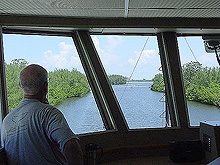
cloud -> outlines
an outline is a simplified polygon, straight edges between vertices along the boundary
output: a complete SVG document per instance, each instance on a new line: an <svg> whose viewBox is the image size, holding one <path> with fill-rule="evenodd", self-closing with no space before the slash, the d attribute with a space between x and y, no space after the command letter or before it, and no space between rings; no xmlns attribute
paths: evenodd
<svg viewBox="0 0 220 165"><path fill-rule="evenodd" d="M140 51L138 52L139 51L134 51L135 55L136 53L136 58L130 58L128 59L128 63L134 65L137 61L140 55L141 54L141 57L140 58L138 62L138 65L141 65L152 64L153 60L154 62L156 58L157 60L156 55L156 51L155 49L152 49L148 50L144 50L142 53L142 55L141 52Z"/></svg>
<svg viewBox="0 0 220 165"><path fill-rule="evenodd" d="M116 55L113 53L112 53L113 51L116 47L117 46L112 43L114 39L113 40L111 36L110 39L108 42L108 47L112 49L101 49L100 47L100 43L98 37L94 36L93 38L92 36L92 39L94 43L95 46L100 58L101 58L101 60L106 69L108 70L108 66L112 66L112 64L118 62L116 61L120 61L120 57ZM111 46L112 45L114 46Z"/></svg>
<svg viewBox="0 0 220 165"><path fill-rule="evenodd" d="M68 56L69 54L73 54L75 51L73 45L67 44L64 42L60 42L58 45L59 50L60 54L60 55L64 56Z"/></svg>
<svg viewBox="0 0 220 165"><path fill-rule="evenodd" d="M81 64L79 58L73 45L67 44L64 42L60 42L58 45L58 53L53 52L52 50L48 50L44 52L43 61L44 65L48 68L52 68L48 70L50 70L56 68L64 68L72 70L70 69L74 68L81 68Z"/></svg>
<svg viewBox="0 0 220 165"><path fill-rule="evenodd" d="M128 46L132 46L128 43L131 41L123 41L123 37L108 36L106 41L105 39L104 42L104 46L103 43L102 38L99 38L95 36L92 38L96 48L107 73L108 74L118 74L126 76L130 76L133 69L139 56L141 51L133 51L133 53L128 51L129 49L133 50L135 49ZM134 77L142 79L142 78L146 78L150 77L151 78L156 74L155 72L158 72L158 68L160 67L160 63L159 56L156 52L158 52L154 49L150 49L148 50L144 50L138 63L138 66L144 66L142 67L137 67L135 71ZM154 72L152 69L152 68L156 68ZM125 42L126 44L122 43Z"/></svg>
<svg viewBox="0 0 220 165"><path fill-rule="evenodd" d="M44 57L43 62L48 65L51 66L58 68L62 68L65 67L68 62L65 57L60 54L55 54L51 51L53 50L46 50L48 51L44 52Z"/></svg>
<svg viewBox="0 0 220 165"><path fill-rule="evenodd" d="M120 47L123 42L123 40L121 36L108 36L107 39L108 45L107 43L106 49L108 52L112 52L119 47Z"/></svg>
<svg viewBox="0 0 220 165"><path fill-rule="evenodd" d="M199 59L198 59L201 64L202 62L203 67L207 66L210 67L214 66L218 66L218 61L217 63L216 57L214 53L212 54L205 53L207 54L203 54L200 58L199 56Z"/></svg>

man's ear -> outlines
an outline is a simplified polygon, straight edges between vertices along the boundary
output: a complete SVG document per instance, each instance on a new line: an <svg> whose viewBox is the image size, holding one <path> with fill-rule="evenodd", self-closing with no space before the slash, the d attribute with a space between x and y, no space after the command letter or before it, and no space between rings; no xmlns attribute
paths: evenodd
<svg viewBox="0 0 220 165"><path fill-rule="evenodd" d="M48 92L48 82L45 82L44 87L44 89L47 95Z"/></svg>
<svg viewBox="0 0 220 165"><path fill-rule="evenodd" d="M19 85L22 89L20 82L19 80Z"/></svg>

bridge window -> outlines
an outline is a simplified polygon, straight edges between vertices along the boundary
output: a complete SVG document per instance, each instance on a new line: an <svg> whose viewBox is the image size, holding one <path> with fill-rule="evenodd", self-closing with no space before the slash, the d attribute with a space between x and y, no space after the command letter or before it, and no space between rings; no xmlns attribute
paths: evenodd
<svg viewBox="0 0 220 165"><path fill-rule="evenodd" d="M83 70L76 50L72 38L64 37L39 36L23 35L3 34L4 44L4 53L6 65L6 78L8 102L8 107L10 111L19 103L23 96L23 95L18 83L19 71L27 65L32 63L39 64L46 68L49 72L49 76L50 80L49 85L49 91L48 98L50 103L62 111L71 129L78 134L98 131L102 131L104 130L102 121L89 86Z"/></svg>
<svg viewBox="0 0 220 165"><path fill-rule="evenodd" d="M166 107L164 93L165 87L164 87L162 71L161 67L160 58L158 52L157 40L156 36L113 36L93 35L92 38L94 43L108 76L113 88L122 110L127 122L130 129L145 128L152 128L165 127L170 125L168 115L166 112ZM152 89L153 80L155 80L153 88ZM165 116L168 116L166 121Z"/></svg>
<svg viewBox="0 0 220 165"><path fill-rule="evenodd" d="M202 37L199 37L179 37L178 39L182 68L184 83L186 96L190 121L190 126L198 126L200 123L200 121L214 121L219 120L220 116L220 108L219 110L220 103L220 72L217 60L214 53L206 53Z"/></svg>

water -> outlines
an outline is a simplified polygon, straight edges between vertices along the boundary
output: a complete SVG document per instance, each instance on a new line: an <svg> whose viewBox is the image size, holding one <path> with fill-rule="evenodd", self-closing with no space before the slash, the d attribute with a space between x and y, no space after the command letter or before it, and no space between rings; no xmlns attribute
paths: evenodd
<svg viewBox="0 0 220 165"><path fill-rule="evenodd" d="M120 100L120 104L126 119L127 119L128 124L130 129L137 128L143 128L158 127L162 127L162 119L159 117L162 112L163 114L164 108L164 103L158 101L162 98L163 94L164 93L152 92L149 87L151 86L152 82L138 82L140 83L134 82L127 86L126 85L122 85L114 86L114 90L117 95L118 100ZM122 95L124 91L124 95L122 97Z"/></svg>
<svg viewBox="0 0 220 165"><path fill-rule="evenodd" d="M200 121L220 121L220 108L214 106L202 104L200 103L189 101L188 104L189 114L190 122L191 126L195 126L200 124Z"/></svg>
<svg viewBox="0 0 220 165"><path fill-rule="evenodd" d="M119 101L121 107L129 127L129 128L133 129L138 128L146 128L165 127L165 121L162 115L165 109L165 103L160 101L164 101L163 95L165 94L152 91L150 89L152 82L134 82L128 85L114 85L113 88ZM83 98L71 98L66 100L60 105L58 107L63 113L69 124L72 130L76 133L84 133L104 130L102 121L93 97L91 92ZM195 102L188 102L189 115L190 119L190 123L192 126L199 125L200 121L216 121L220 120L220 108Z"/></svg>
<svg viewBox="0 0 220 165"><path fill-rule="evenodd" d="M70 98L66 100L60 105L58 107L63 113L71 129L76 133L85 133L89 132L100 131L104 130L103 125L103 123L99 114L98 109L95 103L92 93L91 92L82 98Z"/></svg>

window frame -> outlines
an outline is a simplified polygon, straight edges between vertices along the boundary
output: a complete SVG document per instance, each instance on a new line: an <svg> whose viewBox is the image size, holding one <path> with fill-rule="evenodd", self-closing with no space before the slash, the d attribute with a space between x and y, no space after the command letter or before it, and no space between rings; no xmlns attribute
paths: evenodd
<svg viewBox="0 0 220 165"><path fill-rule="evenodd" d="M25 29L24 31L18 31L17 34L25 34L55 36L65 36L72 37L78 50L79 55L83 66L92 89L102 118L106 128L106 130L129 131L129 129L122 111L107 77L96 50L93 42L88 31L76 31L69 33L59 33L28 31L26 33ZM156 34L158 41L159 48L161 59L165 79L166 89L170 90L166 93L168 100L168 104L171 110L170 112L170 116L172 124L172 128L189 127L189 121L186 104L185 95L182 82L181 67L176 74L172 68L173 67L180 66L178 45L177 40L177 33L173 32L170 33L163 32ZM6 83L4 69L4 53L3 55L2 26L1 28L1 67L3 67L1 74L1 85L2 93L1 91L2 111L2 119L6 116L8 112L7 105L7 100ZM170 39L176 43L173 48L169 43ZM181 93L183 97L177 97L177 93ZM100 80L99 74L105 75ZM16 33L13 29L10 33L14 34ZM7 30L8 35L11 30ZM179 78L174 78L174 75L178 77ZM146 128L149 129L156 129L154 128ZM174 55L176 58L172 59ZM177 87L178 83L181 84ZM95 77L96 81L93 81ZM173 53L168 53L171 51Z"/></svg>
<svg viewBox="0 0 220 165"><path fill-rule="evenodd" d="M1 117L2 121L9 112L8 108L7 91L6 84L5 69L4 54L3 43L3 39L2 26L0 26L0 76L1 78L0 83L1 89L0 93L1 103Z"/></svg>

